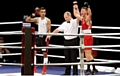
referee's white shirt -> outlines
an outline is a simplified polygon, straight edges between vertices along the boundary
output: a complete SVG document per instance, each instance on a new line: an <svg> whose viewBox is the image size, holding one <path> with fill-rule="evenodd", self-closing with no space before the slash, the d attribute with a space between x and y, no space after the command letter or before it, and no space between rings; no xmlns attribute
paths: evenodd
<svg viewBox="0 0 120 76"><path fill-rule="evenodd" d="M79 22L78 24L76 19L71 19L69 24L68 22L67 24L67 21L64 22L56 29L64 33L65 34L78 34L78 30ZM78 37L76 36L64 36L65 40L70 40Z"/></svg>

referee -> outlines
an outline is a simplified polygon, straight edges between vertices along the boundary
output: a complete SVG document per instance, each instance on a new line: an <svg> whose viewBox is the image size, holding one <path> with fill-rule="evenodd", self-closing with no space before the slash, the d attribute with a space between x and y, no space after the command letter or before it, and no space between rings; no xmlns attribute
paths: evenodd
<svg viewBox="0 0 120 76"><path fill-rule="evenodd" d="M64 14L64 18L65 20L58 28L53 31L53 33L64 32L64 34L78 34L78 28L79 24L78 24L76 19L73 19L70 12L65 12ZM64 52L65 57L65 61L66 63L77 62L77 52L80 50L76 49L65 49ZM78 36L64 36L65 40L64 41L64 46L78 46L79 44L78 43L79 41ZM62 75L70 75L71 73L71 66L70 65L66 65L65 73ZM73 75L78 75L78 69L77 65L73 65ZM46 39L46 40L51 38L51 36L47 36Z"/></svg>

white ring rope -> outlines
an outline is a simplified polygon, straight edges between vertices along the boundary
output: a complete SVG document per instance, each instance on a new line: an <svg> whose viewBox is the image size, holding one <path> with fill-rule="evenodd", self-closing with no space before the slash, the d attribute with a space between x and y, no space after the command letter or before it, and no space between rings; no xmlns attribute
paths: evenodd
<svg viewBox="0 0 120 76"><path fill-rule="evenodd" d="M0 54L0 56L12 56L17 55L21 55L21 53L11 53L9 54Z"/></svg>
<svg viewBox="0 0 120 76"><path fill-rule="evenodd" d="M0 35L21 35L25 33L19 32L0 32Z"/></svg>
<svg viewBox="0 0 120 76"><path fill-rule="evenodd" d="M120 50L112 49L106 49L96 48L92 48L92 50L95 50L106 51L119 52ZM52 46L53 48L53 46L57 47L60 46L64 46L62 45L57 45L51 44L48 46Z"/></svg>
<svg viewBox="0 0 120 76"><path fill-rule="evenodd" d="M94 46L83 46L86 48L110 48L113 47L111 48L116 47L120 47L120 45L96 45ZM119 52L119 51L118 50L118 52Z"/></svg>
<svg viewBox="0 0 120 76"><path fill-rule="evenodd" d="M21 55L21 53L12 53L8 54L0 54L0 55L5 56L10 56L17 55ZM95 59L93 60L98 61L108 62L113 61L120 61L118 60L112 60L100 59ZM65 56L52 55L48 55L48 57L61 58L65 58ZM36 54L36 56L43 56L43 54ZM77 59L80 59L78 56ZM86 60L86 58L83 59Z"/></svg>
<svg viewBox="0 0 120 76"><path fill-rule="evenodd" d="M112 49L99 49L102 48L107 48L111 47L109 48L114 47L120 47L120 45L100 45L96 46L84 46L87 47L93 47L93 50L106 51L119 52L120 52L120 50ZM61 49L74 48L80 48L80 46L74 46L70 47L72 46L68 46L56 45L50 44L50 47L34 47L37 49L47 48L50 49ZM6 48L19 49L23 48L24 47L18 46L1 46L2 45L10 45L21 44L21 42L17 42L15 43L7 43L1 44L0 43L0 48ZM32 48L33 48L33 47L32 46Z"/></svg>
<svg viewBox="0 0 120 76"><path fill-rule="evenodd" d="M0 22L0 25L11 24L20 24L24 22L22 21L16 21L14 22Z"/></svg>
<svg viewBox="0 0 120 76"><path fill-rule="evenodd" d="M112 27L100 26L92 26L92 28L101 29L120 29L120 27ZM16 21L14 22L1 22L0 25L9 24L22 24L24 22L22 21ZM53 24L50 26L60 26L60 24ZM79 27L81 27L80 25Z"/></svg>
<svg viewBox="0 0 120 76"><path fill-rule="evenodd" d="M0 43L0 47L2 45L14 45L21 44L21 42L15 42L13 43Z"/></svg>
<svg viewBox="0 0 120 76"><path fill-rule="evenodd" d="M35 35L47 35L60 36L82 36L86 35L91 36L91 35L94 36L107 35L105 36L116 35L120 35L120 33L103 33L91 34L68 34L56 33L57 34L51 33L41 33L37 32L39 33L35 33Z"/></svg>
<svg viewBox="0 0 120 76"><path fill-rule="evenodd" d="M113 61L109 62L84 62L84 65L89 64L111 64L116 63L120 63L120 61Z"/></svg>
<svg viewBox="0 0 120 76"><path fill-rule="evenodd" d="M4 35L8 35L8 34L12 35L15 34L13 35L18 34L24 34L20 31L12 31L8 32L0 32L0 34ZM92 36L95 38L103 38L116 39L120 39L120 37L110 36L103 36L99 35L101 36ZM63 33L59 33L57 34L61 34ZM36 32L37 34L39 33L37 32ZM111 34L111 33L110 32L110 34ZM114 34L114 33L113 32L113 34ZM117 34L118 34L118 33L117 32Z"/></svg>
<svg viewBox="0 0 120 76"><path fill-rule="evenodd" d="M61 49L74 48L80 48L81 46L59 46L55 47L34 47L37 49L46 49L44 48L51 49ZM97 45L95 46L83 46L82 45L83 50L85 48L107 48L116 47L120 47L120 45ZM118 52L120 52L120 51L116 51ZM117 50L113 50L115 51ZM113 52L113 51L112 50L112 52Z"/></svg>
<svg viewBox="0 0 120 76"><path fill-rule="evenodd" d="M92 28L101 29L120 29L120 27L114 27L102 26L92 26ZM57 27L61 25L56 24L52 24L51 26L56 26L54 27L58 26ZM81 26L77 26L80 28L81 28Z"/></svg>
<svg viewBox="0 0 120 76"><path fill-rule="evenodd" d="M95 38L102 38L113 39L120 39L120 37L110 36L92 36Z"/></svg>
<svg viewBox="0 0 120 76"><path fill-rule="evenodd" d="M54 63L42 64L34 64L37 66L49 65L48 66L58 65L62 66L63 65L80 65L80 63L78 62L76 63ZM120 63L120 61L113 61L111 62L84 62L84 65L89 64L107 64ZM24 64L18 63L0 63L0 65L11 65L22 66ZM33 65L32 63L31 65Z"/></svg>
<svg viewBox="0 0 120 76"><path fill-rule="evenodd" d="M42 64L34 64L38 66L48 65L49 66L58 65L62 66L60 65L80 65L80 63L79 62L75 63L54 63ZM120 61L112 61L110 62L84 62L84 65L89 64L107 64L120 63Z"/></svg>
<svg viewBox="0 0 120 76"><path fill-rule="evenodd" d="M12 53L8 54L0 54L0 55L5 56L10 56L17 55L21 55L21 53ZM95 59L93 60L98 61L108 62L113 61L120 61L118 60L112 60L100 59ZM52 55L48 55L48 57L61 58L65 58L65 56ZM43 56L43 54L36 54L36 56ZM77 59L80 59L78 56ZM86 60L86 58L83 59Z"/></svg>
<svg viewBox="0 0 120 76"><path fill-rule="evenodd" d="M91 34L68 34L56 33L57 34L51 33L40 33L36 32L35 35L48 35L61 36L82 36L86 35L90 36L91 35L95 36L106 35L106 36L113 35L120 35L120 33L103 33ZM25 33L19 32L0 32L0 35L21 35Z"/></svg>
<svg viewBox="0 0 120 76"><path fill-rule="evenodd" d="M37 49L47 49L45 48L50 49L66 49L70 48L68 49L80 48L80 46L59 46L57 47L34 47Z"/></svg>
<svg viewBox="0 0 120 76"><path fill-rule="evenodd" d="M114 49L106 49L96 48L92 48L92 50L104 51L108 51L115 52L120 52L120 50Z"/></svg>
<svg viewBox="0 0 120 76"><path fill-rule="evenodd" d="M22 49L24 47L18 46L0 46L0 48L6 48L11 49L9 48L14 49Z"/></svg>
<svg viewBox="0 0 120 76"><path fill-rule="evenodd" d="M101 61L105 62L116 61L120 61L118 60L112 60L100 59L93 59L96 61ZM61 58L65 58L65 56L52 55L48 55L48 57ZM43 54L36 54L36 56L43 56ZM77 59L80 59L78 56ZM86 58L83 59L86 60Z"/></svg>
<svg viewBox="0 0 120 76"><path fill-rule="evenodd" d="M0 65L13 65L18 66L22 66L24 64L18 63L0 63Z"/></svg>
<svg viewBox="0 0 120 76"><path fill-rule="evenodd" d="M21 34L21 30L19 31L2 31L3 33L6 32L20 32Z"/></svg>

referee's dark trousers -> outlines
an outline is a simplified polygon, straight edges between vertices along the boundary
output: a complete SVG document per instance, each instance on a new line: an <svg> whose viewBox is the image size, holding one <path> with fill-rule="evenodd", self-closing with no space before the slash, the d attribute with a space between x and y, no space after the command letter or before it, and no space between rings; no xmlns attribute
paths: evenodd
<svg viewBox="0 0 120 76"><path fill-rule="evenodd" d="M77 55L79 51L79 49L75 48L77 49L66 49L64 50L65 60L66 63L77 62ZM64 41L64 46L72 46L70 47L74 46L78 46L79 44L79 39L77 38L73 38L75 39L65 40ZM69 75L70 75L71 71L71 66L70 65L66 65L66 68L65 73ZM77 65L73 65L73 74L78 74L78 69Z"/></svg>

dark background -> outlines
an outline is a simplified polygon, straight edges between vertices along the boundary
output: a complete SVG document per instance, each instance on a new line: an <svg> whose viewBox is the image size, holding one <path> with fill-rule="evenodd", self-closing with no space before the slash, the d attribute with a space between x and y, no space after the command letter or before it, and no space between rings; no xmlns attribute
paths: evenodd
<svg viewBox="0 0 120 76"><path fill-rule="evenodd" d="M47 10L47 17L51 19L53 25L54 24L61 24L64 20L63 15L65 11L71 11L69 12L73 13L72 4L73 0L56 0L52 1L48 0L36 0L24 1L20 0L12 1L12 3L11 0L9 1L4 1L0 3L0 22L9 22L18 21L22 21L23 15L29 15L34 12L34 8L37 7L45 7ZM113 0L108 2L107 0L106 2L103 0L89 0L88 1L91 6L91 8L93 15L93 26L118 26L119 28L119 2L113 1ZM8 24L6 25L0 25L0 31L16 31L21 30L22 25L20 24ZM98 58L109 59L120 59L119 57L120 53L110 52L97 52L99 53ZM120 40L108 39L103 39L95 38L95 40L94 44L104 45L115 44L119 44ZM21 37L20 35L14 36L16 35L5 35L7 36L3 36L5 40L5 42L19 42L21 41ZM51 42L49 43L54 44L63 45L63 37L52 37ZM93 29L93 33L99 33L106 32L104 33L120 32L120 30L115 30ZM51 50L50 49L49 54L59 55L63 55L63 50ZM79 6L80 9L82 7L84 2L88 0L78 0ZM9 50L13 53L19 52L22 50L18 49L11 49ZM19 57L13 57L12 58L10 58L14 60L16 58L17 61L19 62ZM52 32L53 30L57 27L52 27ZM55 59L58 60L61 62L61 59ZM49 59L51 60L52 63L53 61L53 59ZM99 43L96 43L97 39ZM119 49L118 47L117 49ZM63 62L63 59L62 60Z"/></svg>

